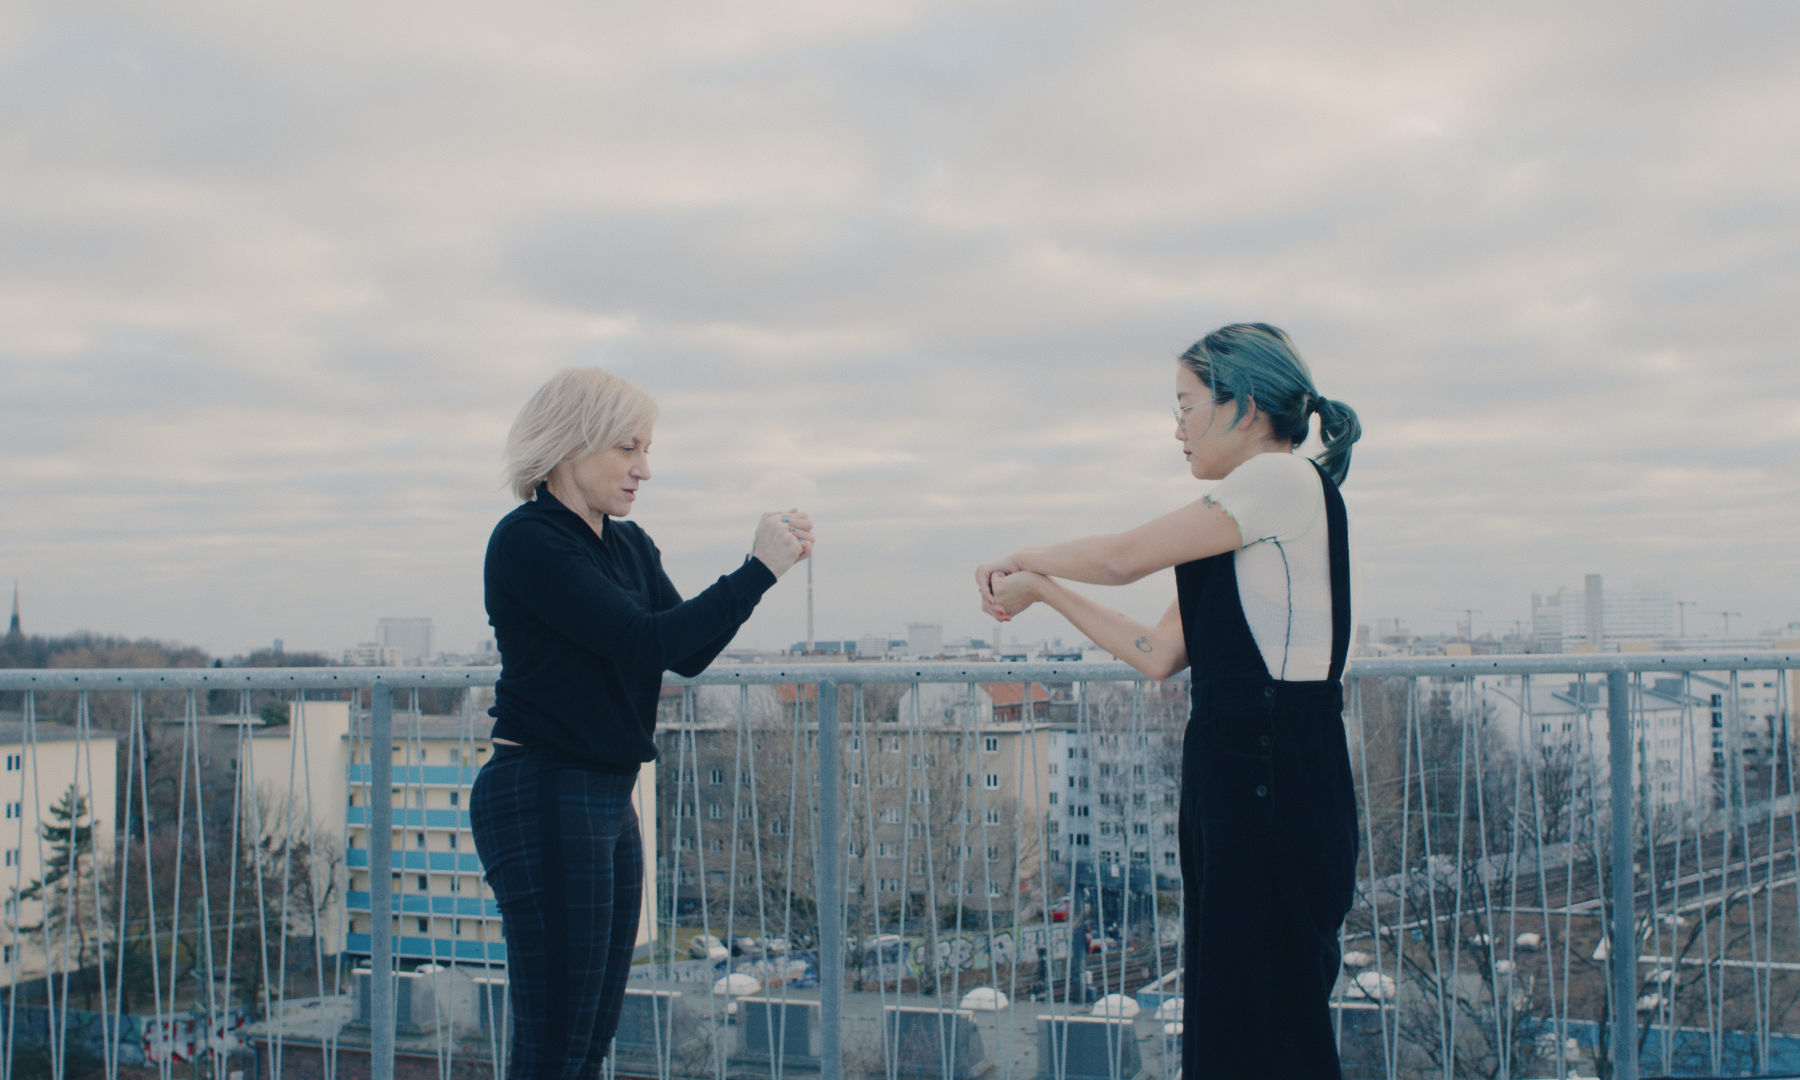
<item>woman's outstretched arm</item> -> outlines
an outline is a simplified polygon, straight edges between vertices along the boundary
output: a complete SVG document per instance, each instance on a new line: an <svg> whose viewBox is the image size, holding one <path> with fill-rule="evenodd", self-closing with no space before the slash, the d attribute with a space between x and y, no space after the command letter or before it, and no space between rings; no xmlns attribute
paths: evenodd
<svg viewBox="0 0 1800 1080"><path fill-rule="evenodd" d="M1050 605L1096 644L1151 678L1166 679L1188 666L1178 604L1172 603L1160 622L1151 627L1103 605L1053 579L1030 571L997 574L992 581L998 604L1010 617L1038 600Z"/></svg>
<svg viewBox="0 0 1800 1080"><path fill-rule="evenodd" d="M1030 571L1047 576L1104 585L1129 584L1155 571L1240 548L1243 542L1236 520L1209 500L1204 498L1125 532L1097 535L1040 547L1023 548L1004 559L977 567L976 576L985 601L995 600L989 581L994 574Z"/></svg>

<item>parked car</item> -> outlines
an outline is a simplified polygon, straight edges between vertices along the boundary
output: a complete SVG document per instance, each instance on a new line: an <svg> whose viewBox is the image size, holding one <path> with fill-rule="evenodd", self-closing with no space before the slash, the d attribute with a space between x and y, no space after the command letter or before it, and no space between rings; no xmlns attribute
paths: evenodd
<svg viewBox="0 0 1800 1080"><path fill-rule="evenodd" d="M718 937L711 935L702 934L694 937L690 942L690 956L695 959L710 960L728 959L729 953Z"/></svg>

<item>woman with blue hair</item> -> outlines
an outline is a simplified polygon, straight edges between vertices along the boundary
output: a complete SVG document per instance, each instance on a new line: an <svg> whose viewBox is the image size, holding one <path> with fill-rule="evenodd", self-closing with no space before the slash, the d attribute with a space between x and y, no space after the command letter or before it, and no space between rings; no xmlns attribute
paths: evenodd
<svg viewBox="0 0 1800 1080"><path fill-rule="evenodd" d="M1362 429L1352 408L1321 396L1290 338L1274 326L1250 322L1216 329L1183 353L1176 371L1175 432L1194 478L1215 482L1201 499L1131 530L1022 549L975 571L986 612L1003 621L1039 601L1053 607L1096 643L1154 679L1192 668L1191 713L1184 738L1179 833L1184 902L1183 1077L1306 1079L1341 1076L1328 1004L1339 969L1338 931L1351 903L1358 847L1356 809L1342 718L1342 679L1351 627L1347 517L1338 489ZM1119 586L1170 566L1175 570L1177 598L1157 625L1147 626L1066 587L1060 579ZM1296 454L1317 414L1324 449L1316 462Z"/></svg>

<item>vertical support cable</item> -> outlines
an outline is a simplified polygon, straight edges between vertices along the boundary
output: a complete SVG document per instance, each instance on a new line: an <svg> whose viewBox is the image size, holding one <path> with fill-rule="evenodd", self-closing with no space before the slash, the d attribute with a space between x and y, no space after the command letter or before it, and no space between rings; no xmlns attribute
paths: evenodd
<svg viewBox="0 0 1800 1080"><path fill-rule="evenodd" d="M820 891L816 908L820 918L819 957L821 1000L821 1075L824 1080L841 1080L843 1073L842 1050L842 999L844 980L844 927L840 898L844 889L840 831L843 823L839 786L839 736L838 685L834 679L822 679L818 688L818 819Z"/></svg>
<svg viewBox="0 0 1800 1080"><path fill-rule="evenodd" d="M393 1080L395 1041L393 951L392 842L392 687L378 681L371 690L369 773L371 783L368 833L369 849L371 926L370 1019L371 1029L371 1080Z"/></svg>
<svg viewBox="0 0 1800 1080"><path fill-rule="evenodd" d="M1609 959L1612 966L1614 1011L1611 1036L1614 1080L1638 1080L1635 1013L1637 962L1637 943L1635 931L1632 808L1633 789L1629 675L1622 669L1607 673L1609 737L1609 774L1611 793L1612 896L1613 918Z"/></svg>

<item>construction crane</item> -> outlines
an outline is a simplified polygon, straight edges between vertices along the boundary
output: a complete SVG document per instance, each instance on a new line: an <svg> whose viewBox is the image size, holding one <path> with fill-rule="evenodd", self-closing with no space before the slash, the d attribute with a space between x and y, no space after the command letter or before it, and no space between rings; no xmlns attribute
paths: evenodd
<svg viewBox="0 0 1800 1080"><path fill-rule="evenodd" d="M1678 607L1680 623L1679 623L1678 636L1685 637L1685 609L1688 607L1698 607L1698 602L1677 600L1675 602Z"/></svg>
<svg viewBox="0 0 1800 1080"><path fill-rule="evenodd" d="M1466 618L1464 629L1465 640L1473 642L1473 615L1483 613L1481 609L1450 607L1441 607L1436 610L1465 614Z"/></svg>

